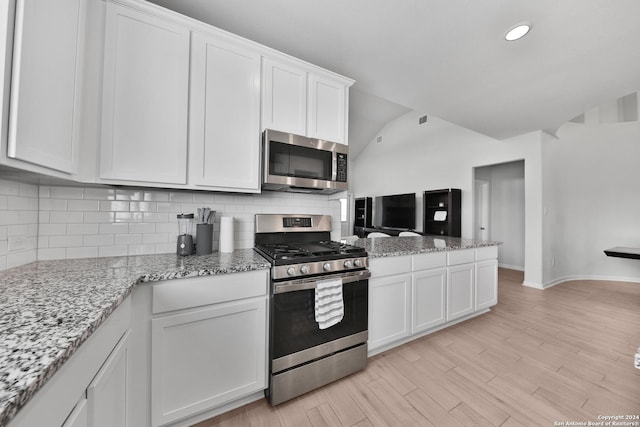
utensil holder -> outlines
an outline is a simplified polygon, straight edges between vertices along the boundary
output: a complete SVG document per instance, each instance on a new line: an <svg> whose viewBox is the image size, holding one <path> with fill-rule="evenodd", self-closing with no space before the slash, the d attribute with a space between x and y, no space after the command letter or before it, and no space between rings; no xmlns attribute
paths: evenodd
<svg viewBox="0 0 640 427"><path fill-rule="evenodd" d="M212 253L213 229L213 224L196 224L196 255L204 255Z"/></svg>

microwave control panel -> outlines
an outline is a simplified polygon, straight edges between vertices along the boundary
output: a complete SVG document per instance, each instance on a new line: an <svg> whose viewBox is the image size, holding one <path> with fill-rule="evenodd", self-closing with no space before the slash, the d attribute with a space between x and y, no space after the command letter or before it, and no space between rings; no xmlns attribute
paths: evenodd
<svg viewBox="0 0 640 427"><path fill-rule="evenodd" d="M347 182L347 154L341 153L337 153L337 161L336 180L340 182Z"/></svg>

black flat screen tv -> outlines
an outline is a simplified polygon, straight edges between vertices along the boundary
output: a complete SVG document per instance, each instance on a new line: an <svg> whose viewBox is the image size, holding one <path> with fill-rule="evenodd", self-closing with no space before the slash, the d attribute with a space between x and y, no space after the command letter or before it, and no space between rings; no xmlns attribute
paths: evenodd
<svg viewBox="0 0 640 427"><path fill-rule="evenodd" d="M415 218L416 214L416 202L415 193L402 194L374 197L373 204L373 213L372 224L374 227L385 228L410 229L414 229L416 224Z"/></svg>

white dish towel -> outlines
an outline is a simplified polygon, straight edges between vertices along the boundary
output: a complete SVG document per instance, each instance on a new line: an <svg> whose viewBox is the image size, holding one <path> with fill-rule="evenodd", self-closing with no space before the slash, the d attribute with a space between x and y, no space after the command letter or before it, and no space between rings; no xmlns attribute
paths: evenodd
<svg viewBox="0 0 640 427"><path fill-rule="evenodd" d="M319 326L319 329L326 329L340 322L344 316L344 307L343 298L342 279L338 278L316 282L315 297L315 319Z"/></svg>

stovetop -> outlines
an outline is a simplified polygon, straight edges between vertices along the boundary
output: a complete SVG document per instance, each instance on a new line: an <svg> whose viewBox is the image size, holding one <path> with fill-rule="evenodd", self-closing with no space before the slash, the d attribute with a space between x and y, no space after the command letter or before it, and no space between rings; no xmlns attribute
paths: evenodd
<svg viewBox="0 0 640 427"><path fill-rule="evenodd" d="M255 248L257 251L274 263L274 265L278 265L329 260L355 257L366 256L364 248L333 241L320 241L316 242L288 243L279 243L257 244Z"/></svg>

